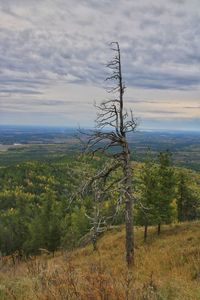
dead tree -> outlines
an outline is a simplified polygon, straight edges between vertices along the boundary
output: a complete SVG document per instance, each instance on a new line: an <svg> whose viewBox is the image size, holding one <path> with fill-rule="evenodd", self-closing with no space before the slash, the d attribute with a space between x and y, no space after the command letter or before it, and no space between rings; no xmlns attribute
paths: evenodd
<svg viewBox="0 0 200 300"><path fill-rule="evenodd" d="M107 65L110 71L110 76L106 78L106 81L113 82L112 87L108 88L108 93L114 95L112 99L105 100L100 105L96 105L97 110L96 129L88 132L81 132L85 137L86 144L85 151L91 153L101 152L111 158L110 159L109 163L94 176L90 180L89 184L92 184L96 180L103 180L106 182L110 175L117 170L121 169L120 178L110 184L110 188L117 187L119 191L120 204L124 204L126 231L126 257L127 265L130 266L134 264L134 239L133 216L133 209L134 199L132 189L132 171L130 157L130 151L127 138L127 134L136 130L136 121L133 116L132 111L130 111L130 115L124 107L124 99L125 85L123 81L120 48L118 42L111 42L111 48L114 53L114 57ZM109 188L109 183L106 187Z"/></svg>
<svg viewBox="0 0 200 300"><path fill-rule="evenodd" d="M91 215L86 214L86 216L89 220L91 225L90 233L91 235L91 239L93 246L93 250L96 251L97 249L97 242L98 238L101 234L107 230L108 222L110 218L110 217L104 215L102 211L103 209L104 200L105 192L104 194L104 189L98 185L98 181L95 180L92 185L92 191L94 203L93 208Z"/></svg>

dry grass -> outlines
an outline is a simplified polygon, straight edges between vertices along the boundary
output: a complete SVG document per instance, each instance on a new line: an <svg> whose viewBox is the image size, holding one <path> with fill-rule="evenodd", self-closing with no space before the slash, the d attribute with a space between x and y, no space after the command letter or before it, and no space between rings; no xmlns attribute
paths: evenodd
<svg viewBox="0 0 200 300"><path fill-rule="evenodd" d="M165 226L160 237L156 236L154 228L151 228L148 242L145 245L142 240L142 233L141 229L136 229L136 263L133 269L128 271L124 262L124 232L123 228L118 228L104 235L99 242L99 251L94 253L90 246L67 253L62 255L58 253L56 257L52 258L46 257L38 257L27 262L22 262L14 266L7 264L1 265L0 276L0 299L4 300L17 299L31 300L40 299L57 300L62 299L109 300L126 299L133 300L142 299L146 300L155 299L163 300L167 299L196 300L200 299L200 222L188 223L179 225Z"/></svg>

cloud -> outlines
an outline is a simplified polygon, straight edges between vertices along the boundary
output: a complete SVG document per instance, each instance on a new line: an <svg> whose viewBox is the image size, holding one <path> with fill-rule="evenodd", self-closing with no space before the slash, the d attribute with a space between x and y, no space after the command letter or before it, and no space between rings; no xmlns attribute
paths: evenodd
<svg viewBox="0 0 200 300"><path fill-rule="evenodd" d="M102 1L100 5L95 1L80 1L74 9L74 2L57 0L53 1L46 0L35 3L31 1L20 1L18 6L15 1L2 1L1 5L3 9L1 14L5 19L7 14L11 15L16 23L16 27L10 26L5 21L5 27L1 28L0 36L2 48L0 54L4 58L1 62L1 70L8 69L13 72L32 73L36 78L41 75L50 80L52 75L58 80L62 78L70 82L78 83L82 82L100 84L105 75L103 65L108 59L105 49L108 42L116 39L120 41L122 49L124 64L126 71L128 84L137 87L164 89L185 89L199 86L200 82L199 69L196 65L200 58L198 54L200 49L199 34L198 28L200 28L199 22L200 16L197 12L195 5L196 1L176 1L176 3L163 1L142 1L142 4L136 4L131 1ZM25 20L29 22L22 28L17 26L19 20Z"/></svg>
<svg viewBox="0 0 200 300"><path fill-rule="evenodd" d="M151 91L179 91L183 93L195 90L199 93L200 85L200 14L198 0L177 0L163 1L144 0L139 3L131 0L117 1L105 0L100 1L90 0L77 1L67 0L40 0L36 1L30 0L0 0L0 9L1 26L0 33L0 90L2 99L12 98L15 104L20 106L20 97L30 109L34 99L38 105L45 105L50 107L63 104L52 105L51 99L65 99L70 108L71 98L85 98L75 108L84 110L84 101L89 101L91 87L103 86L105 77L108 73L105 69L105 64L112 55L109 49L108 43L117 39L121 44L124 78L128 88L140 89L143 93L140 98L145 106L145 101L142 97ZM89 90L85 93L70 94L67 87L72 84L78 87L87 86ZM58 90L62 85L66 86L65 93ZM169 103L172 99L165 99ZM155 100L159 104L159 99Z"/></svg>
<svg viewBox="0 0 200 300"><path fill-rule="evenodd" d="M27 94L34 95L38 95L42 94L41 92L33 90L23 89L0 89L0 94L14 94L12 93L17 94Z"/></svg>

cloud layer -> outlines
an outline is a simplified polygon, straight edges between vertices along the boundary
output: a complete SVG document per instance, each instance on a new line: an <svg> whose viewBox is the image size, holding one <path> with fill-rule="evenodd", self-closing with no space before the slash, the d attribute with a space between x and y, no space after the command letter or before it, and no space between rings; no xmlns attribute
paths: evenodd
<svg viewBox="0 0 200 300"><path fill-rule="evenodd" d="M141 117L160 118L166 117L193 118L199 118L197 111L199 107L200 73L200 19L199 0L145 0L138 2L130 0L84 0L80 1L76 0L0 0L0 17L1 21L0 34L0 116L10 122L15 112L27 112L33 116L38 112L46 114L58 113L75 114L71 122L84 121L92 122L94 115L89 107L94 99L105 95L96 87L103 87L105 75L105 64L111 56L108 43L116 40L120 42L122 53L124 76L127 85L130 89L127 99L135 99L135 110ZM142 101L156 102L157 105L142 103ZM166 93L165 100L162 93ZM168 106L162 102L169 102Z"/></svg>

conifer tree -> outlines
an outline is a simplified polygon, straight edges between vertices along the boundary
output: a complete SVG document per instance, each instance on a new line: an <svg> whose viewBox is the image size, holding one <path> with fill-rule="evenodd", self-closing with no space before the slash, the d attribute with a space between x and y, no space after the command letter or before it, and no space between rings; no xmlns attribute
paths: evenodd
<svg viewBox="0 0 200 300"><path fill-rule="evenodd" d="M157 232L159 236L161 228L161 224L163 224L170 223L172 218L172 202L175 196L175 176L174 169L172 165L172 154L167 150L168 151L161 152L159 153L158 158L158 166L157 179L158 183L157 190L157 198L156 198L158 210L157 221L158 226L158 230Z"/></svg>
<svg viewBox="0 0 200 300"><path fill-rule="evenodd" d="M198 215L198 208L199 204L197 196L194 193L190 187L189 189L188 182L189 180L184 172L180 172L179 177L178 185L177 198L177 209L178 221L182 222L185 221L189 221L197 219Z"/></svg>
<svg viewBox="0 0 200 300"><path fill-rule="evenodd" d="M156 224L159 212L158 213L157 196L158 187L157 174L157 169L155 163L152 158L152 156L150 152L148 152L147 155L145 162L141 170L141 176L140 174L141 182L141 186L140 184L141 191L141 195L139 203L138 212L138 221L140 225L144 226L144 241L146 241L147 237L148 226Z"/></svg>

